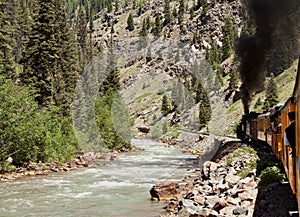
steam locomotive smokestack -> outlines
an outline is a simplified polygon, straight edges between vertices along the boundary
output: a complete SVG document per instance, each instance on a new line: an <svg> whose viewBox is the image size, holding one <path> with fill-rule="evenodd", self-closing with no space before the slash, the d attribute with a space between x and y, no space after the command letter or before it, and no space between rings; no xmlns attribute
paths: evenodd
<svg viewBox="0 0 300 217"><path fill-rule="evenodd" d="M259 90L263 90L265 78L266 74L274 73L276 75L291 65L291 63L300 55L300 45L299 41L300 35L300 0L242 0L244 6L247 12L248 17L252 20L256 27L256 31L255 35L249 36L241 36L237 43L236 49L236 53L240 60L240 78L242 82L241 88L242 100L245 113L249 112L249 107L254 93Z"/></svg>

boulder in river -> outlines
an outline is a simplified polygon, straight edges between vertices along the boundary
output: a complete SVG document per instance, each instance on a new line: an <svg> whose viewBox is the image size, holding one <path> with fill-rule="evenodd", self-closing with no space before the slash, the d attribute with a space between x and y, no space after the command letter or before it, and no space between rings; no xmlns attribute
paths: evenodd
<svg viewBox="0 0 300 217"><path fill-rule="evenodd" d="M174 182L170 182L166 183L162 183L154 185L150 191L151 199L160 201L161 200L168 200L172 198L176 198L178 196L179 192L179 184Z"/></svg>

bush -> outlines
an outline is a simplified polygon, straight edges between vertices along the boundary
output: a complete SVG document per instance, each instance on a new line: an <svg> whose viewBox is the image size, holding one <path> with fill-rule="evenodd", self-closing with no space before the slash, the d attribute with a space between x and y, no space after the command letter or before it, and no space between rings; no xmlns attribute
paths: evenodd
<svg viewBox="0 0 300 217"><path fill-rule="evenodd" d="M13 164L19 166L31 161L35 162L40 161L48 162L56 160L62 162L68 160L73 157L75 153L77 142L74 135L71 120L68 118L64 118L59 115L59 109L52 107L50 110L46 109L42 111L38 106L34 99L36 94L28 88L16 85L11 80L0 75L0 97L1 101L0 108L0 169L6 170L6 160L9 156L13 158Z"/></svg>
<svg viewBox="0 0 300 217"><path fill-rule="evenodd" d="M267 185L271 183L284 181L285 180L285 176L284 174L280 172L279 168L275 166L271 167L268 167L262 171L259 177L260 179L260 184L265 185Z"/></svg>
<svg viewBox="0 0 300 217"><path fill-rule="evenodd" d="M104 96L99 96L96 102L95 107L95 114L96 122L101 138L98 138L104 143L105 147L101 147L99 148L120 149L123 147L129 147L132 145L130 144L131 134L130 119L127 112L126 107L123 103L120 97L112 90L114 89L109 89Z"/></svg>

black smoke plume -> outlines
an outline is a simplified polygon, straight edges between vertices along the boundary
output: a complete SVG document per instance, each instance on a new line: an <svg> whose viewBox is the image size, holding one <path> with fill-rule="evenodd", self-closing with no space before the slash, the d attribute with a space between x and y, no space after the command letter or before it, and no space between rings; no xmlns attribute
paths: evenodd
<svg viewBox="0 0 300 217"><path fill-rule="evenodd" d="M236 51L237 56L240 58L240 77L242 82L241 89L242 99L245 113L249 112L249 108L251 100L251 96L257 91L262 89L265 79L265 75L273 74L277 75L290 66L293 61L300 55L300 45L299 41L300 33L300 0L241 0L246 10L248 17L254 24L256 28L256 32L255 35L249 36L241 36L237 42Z"/></svg>

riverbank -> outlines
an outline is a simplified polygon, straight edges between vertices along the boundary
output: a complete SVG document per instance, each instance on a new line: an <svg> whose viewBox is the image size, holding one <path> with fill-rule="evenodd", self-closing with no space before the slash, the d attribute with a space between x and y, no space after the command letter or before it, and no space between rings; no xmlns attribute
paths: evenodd
<svg viewBox="0 0 300 217"><path fill-rule="evenodd" d="M171 191L161 188L162 184L157 184L155 189L159 189L155 193L164 198L163 194L167 194L165 208L166 213L160 217L171 217L178 216L182 217L189 216L271 216L282 217L289 216L289 211L293 211L297 210L297 203L289 185L287 182L271 182L266 185L262 185L260 174L264 168L276 166L283 172L282 164L274 155L269 147L264 145L256 144L252 146L246 145L236 141L222 143L216 152L213 151L204 159L199 160L199 168L194 170L192 175L183 178L182 182L171 184L172 188ZM203 148L199 150L202 152Z"/></svg>
<svg viewBox="0 0 300 217"><path fill-rule="evenodd" d="M0 173L0 182L7 182L17 180L25 177L47 175L53 173L62 172L66 172L78 169L78 168L100 166L106 163L105 162L118 160L118 155L122 153L138 151L139 149L133 146L130 148L123 148L119 150L112 150L106 153L100 152L90 152L80 155L73 160L69 162L64 163L54 162L48 163L38 162L40 163L33 162L29 162L26 166L20 167L15 167L11 165L12 171Z"/></svg>

